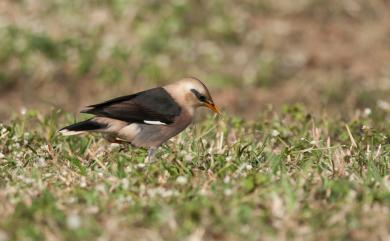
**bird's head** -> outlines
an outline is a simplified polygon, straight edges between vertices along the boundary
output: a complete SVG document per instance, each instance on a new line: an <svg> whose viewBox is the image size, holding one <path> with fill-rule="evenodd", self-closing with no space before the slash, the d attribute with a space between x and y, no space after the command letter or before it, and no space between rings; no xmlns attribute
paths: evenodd
<svg viewBox="0 0 390 241"><path fill-rule="evenodd" d="M192 77L188 78L185 78L175 83L173 88L176 96L182 101L184 105L188 106L194 109L198 107L206 107L217 113L220 113L219 109L216 106L211 96L209 91L205 85L199 79Z"/></svg>

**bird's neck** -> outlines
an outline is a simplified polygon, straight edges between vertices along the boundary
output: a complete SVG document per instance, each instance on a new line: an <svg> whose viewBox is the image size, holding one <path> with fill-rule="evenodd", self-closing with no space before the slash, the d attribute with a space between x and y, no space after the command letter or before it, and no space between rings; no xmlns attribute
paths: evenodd
<svg viewBox="0 0 390 241"><path fill-rule="evenodd" d="M185 110L191 118L194 116L195 112L195 107L189 106L191 107L187 107Z"/></svg>
<svg viewBox="0 0 390 241"><path fill-rule="evenodd" d="M186 114L190 115L192 117L194 116L196 107L192 105L190 101L189 94L183 86L176 84L173 84L169 85L162 87L167 90L168 93L172 96L176 103L178 103L185 112L186 110Z"/></svg>

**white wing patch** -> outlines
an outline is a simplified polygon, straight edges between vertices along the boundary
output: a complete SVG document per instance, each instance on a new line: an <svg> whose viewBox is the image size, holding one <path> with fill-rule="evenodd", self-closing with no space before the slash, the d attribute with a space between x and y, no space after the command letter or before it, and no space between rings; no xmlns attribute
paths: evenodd
<svg viewBox="0 0 390 241"><path fill-rule="evenodd" d="M144 120L145 125L146 124L155 125L166 125L168 124L158 121L152 121Z"/></svg>

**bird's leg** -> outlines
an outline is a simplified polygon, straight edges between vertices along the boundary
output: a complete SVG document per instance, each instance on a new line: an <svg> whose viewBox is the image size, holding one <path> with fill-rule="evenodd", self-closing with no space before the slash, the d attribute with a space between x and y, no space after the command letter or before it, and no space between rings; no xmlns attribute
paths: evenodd
<svg viewBox="0 0 390 241"><path fill-rule="evenodd" d="M153 163L155 160L156 148L149 148L148 151L148 155L145 160L145 163Z"/></svg>

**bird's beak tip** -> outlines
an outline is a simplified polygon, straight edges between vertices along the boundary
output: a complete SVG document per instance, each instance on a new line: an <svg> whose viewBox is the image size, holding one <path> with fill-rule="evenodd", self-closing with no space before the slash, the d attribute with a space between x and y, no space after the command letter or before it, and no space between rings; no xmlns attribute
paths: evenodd
<svg viewBox="0 0 390 241"><path fill-rule="evenodd" d="M206 107L207 107L213 111L214 112L218 114L221 114L221 112L217 106L213 103L206 103Z"/></svg>

